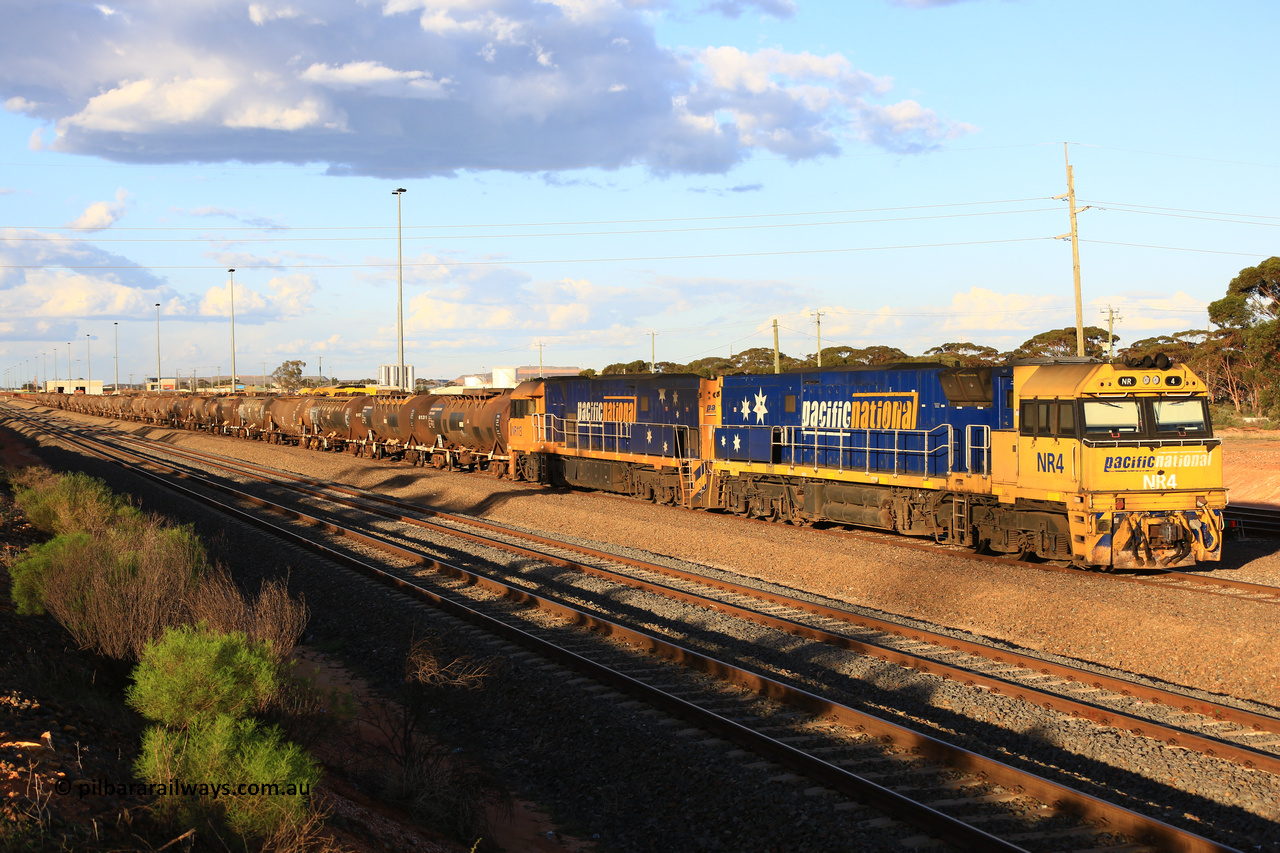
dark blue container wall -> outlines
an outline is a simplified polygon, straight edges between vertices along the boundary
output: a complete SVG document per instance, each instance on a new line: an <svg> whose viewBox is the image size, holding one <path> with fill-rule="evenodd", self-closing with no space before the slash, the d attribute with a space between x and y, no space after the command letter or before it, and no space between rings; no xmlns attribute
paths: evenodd
<svg viewBox="0 0 1280 853"><path fill-rule="evenodd" d="M970 424L1000 428L1004 399L987 408L950 406L938 378L943 365L906 365L862 368L849 368L760 376L724 376L722 426L715 431L716 459L853 470L941 475L950 470L984 473L985 453L965 443Z"/></svg>
<svg viewBox="0 0 1280 853"><path fill-rule="evenodd" d="M554 440L579 449L636 454L648 454L691 458L699 456L699 376L684 374L626 374L592 378L561 377L545 380L545 410L556 418ZM571 435L562 434L567 423L572 427Z"/></svg>

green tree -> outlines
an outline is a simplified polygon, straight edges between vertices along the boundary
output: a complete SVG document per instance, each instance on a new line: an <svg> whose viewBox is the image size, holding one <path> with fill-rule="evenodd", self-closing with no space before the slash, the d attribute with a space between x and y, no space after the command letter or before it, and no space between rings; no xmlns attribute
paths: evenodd
<svg viewBox="0 0 1280 853"><path fill-rule="evenodd" d="M644 360L637 360L627 363L614 363L607 366L599 373L602 375L613 375L624 374L649 373L649 363Z"/></svg>
<svg viewBox="0 0 1280 853"><path fill-rule="evenodd" d="M1228 284L1226 296L1208 305L1209 320L1217 326L1224 389L1237 411L1269 409L1273 407L1274 389L1280 381L1280 359L1277 355L1276 341L1280 334L1280 258L1273 256L1255 267L1245 268Z"/></svg>
<svg viewBox="0 0 1280 853"><path fill-rule="evenodd" d="M306 363L299 360L286 360L270 375L284 393L293 393L302 385L302 370Z"/></svg>
<svg viewBox="0 0 1280 853"><path fill-rule="evenodd" d="M935 356L944 363L954 366L971 367L996 365L1000 359L1000 352L992 347L965 342L948 342L925 351L925 355Z"/></svg>
<svg viewBox="0 0 1280 853"><path fill-rule="evenodd" d="M1016 358L1046 358L1075 356L1077 339L1075 326L1043 332L1024 342L1012 355ZM1108 348L1108 332L1096 326L1086 326L1084 329L1085 357L1104 358ZM1111 341L1119 340L1118 336L1113 336Z"/></svg>

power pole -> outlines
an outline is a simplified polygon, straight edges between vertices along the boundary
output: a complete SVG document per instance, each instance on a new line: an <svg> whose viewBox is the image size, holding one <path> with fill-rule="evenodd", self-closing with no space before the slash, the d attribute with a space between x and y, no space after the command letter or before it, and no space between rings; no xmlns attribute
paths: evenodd
<svg viewBox="0 0 1280 853"><path fill-rule="evenodd" d="M650 331L651 341L651 373L656 373L656 331Z"/></svg>
<svg viewBox="0 0 1280 853"><path fill-rule="evenodd" d="M821 326L821 316L823 316L823 312L819 311L812 312L815 317L817 330L817 367L822 367Z"/></svg>
<svg viewBox="0 0 1280 853"><path fill-rule="evenodd" d="M775 317L773 321L773 343L774 365L774 374L780 374L779 334L778 326L778 322Z"/></svg>
<svg viewBox="0 0 1280 853"><path fill-rule="evenodd" d="M1073 168L1069 162L1068 143L1064 143L1064 160L1066 164L1068 191L1066 195L1054 197L1058 200L1066 198L1069 204L1070 236L1072 248L1077 340L1077 356L1084 356L1084 335L1081 288L1080 266L1078 244L1077 214L1090 207L1076 208L1074 191ZM1060 239L1069 235L1058 235Z"/></svg>
<svg viewBox="0 0 1280 853"><path fill-rule="evenodd" d="M543 350L545 343L540 341L536 344L539 349L539 378L543 378L544 369L543 364Z"/></svg>
<svg viewBox="0 0 1280 853"><path fill-rule="evenodd" d="M1108 336L1108 358L1114 357L1114 337L1113 330L1115 321L1124 319L1121 315L1108 304L1106 311L1099 311L1107 316Z"/></svg>

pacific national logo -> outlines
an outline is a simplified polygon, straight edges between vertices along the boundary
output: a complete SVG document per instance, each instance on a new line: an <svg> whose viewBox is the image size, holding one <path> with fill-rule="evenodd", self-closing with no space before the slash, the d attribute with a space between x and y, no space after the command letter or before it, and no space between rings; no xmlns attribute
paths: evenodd
<svg viewBox="0 0 1280 853"><path fill-rule="evenodd" d="M1125 471L1146 471L1156 469L1209 467L1211 459L1210 454L1199 454L1109 455L1103 459L1103 473Z"/></svg>
<svg viewBox="0 0 1280 853"><path fill-rule="evenodd" d="M907 392L893 392L888 394L870 395L855 394L849 401L834 400L830 401L802 400L801 413L801 428L841 429L916 430L917 403L915 394Z"/></svg>

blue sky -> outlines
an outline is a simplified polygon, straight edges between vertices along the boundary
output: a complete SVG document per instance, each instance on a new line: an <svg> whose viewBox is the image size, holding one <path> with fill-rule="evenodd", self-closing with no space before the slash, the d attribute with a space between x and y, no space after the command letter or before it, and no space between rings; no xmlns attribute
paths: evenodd
<svg viewBox="0 0 1280 853"><path fill-rule="evenodd" d="M911 354L958 339L1009 350L1038 332L1075 323L1067 220L1063 142L1074 166L1080 218L1084 321L1098 325L1108 305L1118 310L1120 343L1206 325L1204 310L1239 270L1278 253L1277 70L1264 41L1280 22L1275 3L796 0L298 0L96 3L8 0L0 50L0 356L5 369L65 375L69 341L73 373L111 380L117 330L121 381L155 372L157 301L163 373L230 370L229 273L234 266L237 370L250 374L295 358L344 377L370 376L396 354L396 187L403 187L405 354L420 376L443 377L536 361L591 366L648 358L654 331L658 360L681 361L770 344L776 317L785 353L815 352L813 312L821 311L823 345L894 345Z"/></svg>

